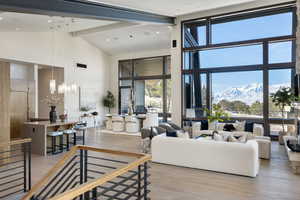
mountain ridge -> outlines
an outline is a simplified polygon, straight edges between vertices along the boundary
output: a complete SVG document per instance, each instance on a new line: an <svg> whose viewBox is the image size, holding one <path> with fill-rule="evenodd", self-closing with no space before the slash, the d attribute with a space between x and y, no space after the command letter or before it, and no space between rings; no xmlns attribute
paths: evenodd
<svg viewBox="0 0 300 200"><path fill-rule="evenodd" d="M262 102L263 100L263 86L262 84L254 83L255 84L251 84L239 87L235 87L229 88L221 92L217 93L213 96L213 103L217 103L221 101L221 100L236 101L241 101L247 104L248 105L250 105L257 101ZM270 85L269 90L270 94L275 92L278 90L282 87L289 87L290 85L289 83L285 83L283 84L276 84Z"/></svg>

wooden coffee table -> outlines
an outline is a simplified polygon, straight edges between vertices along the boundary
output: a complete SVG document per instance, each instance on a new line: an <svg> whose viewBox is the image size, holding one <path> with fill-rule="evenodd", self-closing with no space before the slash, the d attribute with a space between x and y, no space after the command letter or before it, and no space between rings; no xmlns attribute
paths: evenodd
<svg viewBox="0 0 300 200"><path fill-rule="evenodd" d="M293 136L284 136L284 142L288 157L291 164L292 169L295 174L300 174L300 153L296 152L293 152L288 148L287 144L287 140L297 140L297 138Z"/></svg>

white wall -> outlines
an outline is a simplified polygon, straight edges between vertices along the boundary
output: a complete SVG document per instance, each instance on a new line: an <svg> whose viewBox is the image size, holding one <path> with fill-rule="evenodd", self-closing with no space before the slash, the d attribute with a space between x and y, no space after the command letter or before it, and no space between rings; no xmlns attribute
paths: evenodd
<svg viewBox="0 0 300 200"><path fill-rule="evenodd" d="M177 25L173 27L172 33L171 40L177 40L177 48L171 48L171 64L172 68L171 73L172 77L172 96L173 100L172 105L172 119L175 123L180 124L181 122L181 71L181 22L185 20L200 18L214 15L223 14L236 11L240 11L248 9L255 8L263 6L272 5L280 3L287 2L287 0L258 0L260 1L255 1L248 3L238 5L234 6L225 7L217 9L200 12L187 15L181 16L176 19L176 23ZM180 95L173 95L174 94L180 94Z"/></svg>
<svg viewBox="0 0 300 200"><path fill-rule="evenodd" d="M139 58L143 58L161 56L170 55L171 53L169 49L160 49L162 50L152 51L138 52L133 52L126 54L124 54L116 55L112 57L111 74L110 86L110 90L115 96L118 103L118 65L119 61L119 60L134 59ZM118 111L118 104L117 104L115 108L115 109L112 110L113 113L117 113Z"/></svg>
<svg viewBox="0 0 300 200"><path fill-rule="evenodd" d="M0 52L0 58L5 59L20 61L37 64L63 67L65 70L65 79L66 83L75 83L84 88L93 88L97 94L98 102L97 109L102 116L104 115L104 109L101 104L101 99L104 95L109 87L110 76L106 76L110 73L110 56L109 56L90 44L78 37L72 37L67 33L55 33L55 42L53 39L53 34L49 32L0 32L0 41L1 45ZM78 95L69 95L71 94L65 96L65 109L67 109L71 117L77 117L80 115L79 108L79 102ZM88 65L88 69L77 69L74 64L78 62L83 63ZM53 57L53 48L55 46L55 54Z"/></svg>

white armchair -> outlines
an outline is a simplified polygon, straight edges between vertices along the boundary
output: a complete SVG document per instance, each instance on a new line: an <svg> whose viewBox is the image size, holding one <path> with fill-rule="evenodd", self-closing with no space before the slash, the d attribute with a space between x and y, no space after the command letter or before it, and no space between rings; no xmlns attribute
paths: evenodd
<svg viewBox="0 0 300 200"><path fill-rule="evenodd" d="M156 126L160 125L159 124L159 122L158 113L147 113L146 115L146 119L145 119L143 124L143 128L148 128Z"/></svg>
<svg viewBox="0 0 300 200"><path fill-rule="evenodd" d="M112 119L112 130L115 132L120 132L124 131L125 124L124 122L124 118L120 116L116 115L117 116L113 116Z"/></svg>
<svg viewBox="0 0 300 200"><path fill-rule="evenodd" d="M140 124L138 119L134 116L127 116L125 117L126 127L126 132L131 133L136 133L140 131Z"/></svg>

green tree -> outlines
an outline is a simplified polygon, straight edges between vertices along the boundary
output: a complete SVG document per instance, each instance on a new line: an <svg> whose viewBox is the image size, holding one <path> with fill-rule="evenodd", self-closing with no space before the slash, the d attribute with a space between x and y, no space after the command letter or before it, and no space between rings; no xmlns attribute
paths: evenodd
<svg viewBox="0 0 300 200"><path fill-rule="evenodd" d="M251 105L249 109L250 113L250 114L255 115L260 115L264 114L262 112L263 104L261 102L257 101L252 104Z"/></svg>

